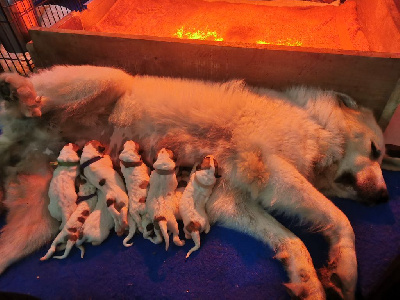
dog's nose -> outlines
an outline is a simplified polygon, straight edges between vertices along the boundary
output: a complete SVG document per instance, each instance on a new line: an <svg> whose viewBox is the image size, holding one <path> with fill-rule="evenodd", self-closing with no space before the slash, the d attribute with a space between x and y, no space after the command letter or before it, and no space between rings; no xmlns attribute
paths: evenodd
<svg viewBox="0 0 400 300"><path fill-rule="evenodd" d="M389 200L389 195L387 189L382 189L378 192L377 199L377 203L387 203Z"/></svg>

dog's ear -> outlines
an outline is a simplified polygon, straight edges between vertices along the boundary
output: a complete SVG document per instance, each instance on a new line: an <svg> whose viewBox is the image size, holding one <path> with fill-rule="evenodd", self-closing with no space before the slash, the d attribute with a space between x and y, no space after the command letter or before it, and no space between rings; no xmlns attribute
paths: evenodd
<svg viewBox="0 0 400 300"><path fill-rule="evenodd" d="M100 145L97 147L97 151L100 153L104 153L106 149L104 146Z"/></svg>
<svg viewBox="0 0 400 300"><path fill-rule="evenodd" d="M176 161L176 157L175 157L173 152L171 150L167 149L165 150L168 152L170 159L174 161L175 163Z"/></svg>
<svg viewBox="0 0 400 300"><path fill-rule="evenodd" d="M351 109L357 110L358 108L358 106L355 100L349 96L343 93L335 92L337 99L339 100L339 104Z"/></svg>

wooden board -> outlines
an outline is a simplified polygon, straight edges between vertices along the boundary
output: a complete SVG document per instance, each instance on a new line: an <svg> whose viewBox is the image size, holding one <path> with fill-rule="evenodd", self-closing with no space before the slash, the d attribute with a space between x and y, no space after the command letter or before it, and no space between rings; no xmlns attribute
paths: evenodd
<svg viewBox="0 0 400 300"><path fill-rule="evenodd" d="M47 67L57 64L89 64L119 67L133 74L144 74L162 76L183 77L217 81L224 81L237 78L246 80L251 85L281 89L291 85L307 85L336 90L350 95L361 104L374 110L376 117L380 117L388 100L392 94L400 77L400 56L391 54L325 50L327 52L317 52L321 50L291 47L264 45L247 45L248 47L234 47L221 43L174 39L99 33L61 29L55 30L47 28L35 28L30 31L37 60L34 64Z"/></svg>

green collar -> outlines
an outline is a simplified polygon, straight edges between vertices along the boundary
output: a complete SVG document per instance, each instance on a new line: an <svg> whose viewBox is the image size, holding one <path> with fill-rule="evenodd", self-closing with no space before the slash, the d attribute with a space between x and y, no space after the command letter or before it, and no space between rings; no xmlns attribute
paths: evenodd
<svg viewBox="0 0 400 300"><path fill-rule="evenodd" d="M58 161L53 164L57 166L71 167L79 165L80 163L79 161L75 162L68 162Z"/></svg>

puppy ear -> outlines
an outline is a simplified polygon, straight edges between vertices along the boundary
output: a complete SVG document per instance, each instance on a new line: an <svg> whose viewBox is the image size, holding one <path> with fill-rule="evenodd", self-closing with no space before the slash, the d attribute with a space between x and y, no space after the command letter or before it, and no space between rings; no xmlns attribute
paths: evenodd
<svg viewBox="0 0 400 300"><path fill-rule="evenodd" d="M104 153L106 149L104 146L100 145L97 147L97 151L100 153Z"/></svg>
<svg viewBox="0 0 400 300"><path fill-rule="evenodd" d="M343 93L335 92L336 96L339 101L340 104L345 106L348 108L356 110L358 109L358 106L355 100L349 96Z"/></svg>

